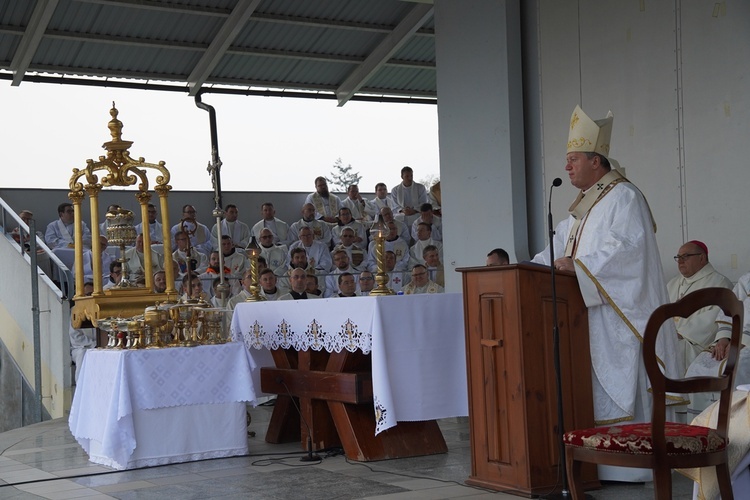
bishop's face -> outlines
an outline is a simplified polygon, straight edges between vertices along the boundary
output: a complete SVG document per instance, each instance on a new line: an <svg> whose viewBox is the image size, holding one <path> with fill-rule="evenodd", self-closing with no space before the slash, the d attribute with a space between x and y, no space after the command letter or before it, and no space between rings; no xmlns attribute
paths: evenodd
<svg viewBox="0 0 750 500"><path fill-rule="evenodd" d="M565 169L573 186L582 190L586 190L593 186L604 174L599 158L595 156L589 159L586 153L578 152L573 152L566 155L566 164Z"/></svg>

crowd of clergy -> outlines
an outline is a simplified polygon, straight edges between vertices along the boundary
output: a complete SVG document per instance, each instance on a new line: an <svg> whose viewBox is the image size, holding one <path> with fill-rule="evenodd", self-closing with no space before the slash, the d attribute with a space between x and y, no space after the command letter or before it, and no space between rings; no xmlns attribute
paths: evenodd
<svg viewBox="0 0 750 500"><path fill-rule="evenodd" d="M242 222L237 204L226 204L220 232L217 223L210 228L200 222L195 207L189 204L182 207L181 220L170 229L176 287L186 298L202 298L217 305L221 304L218 292L221 259L229 289L228 306L232 307L247 298L252 281L247 250L253 237L260 250L258 265L260 293L267 300L343 297L366 295L376 286L374 278L377 268L375 244L370 230L377 228L385 233L385 267L389 278L388 287L400 294L444 293L444 271L442 261L442 230L439 181L429 189L413 179L413 170L408 166L401 169L401 182L389 192L385 183L377 183L373 199L364 199L357 184L349 185L344 199L330 192L325 176L314 179L315 191L307 196L300 210L300 220L287 222L278 218L272 200L263 203L259 220L253 224ZM164 270L163 231L155 205L148 204L148 225L140 223L135 228L138 235L134 245L125 250L126 274L114 253L107 250L106 234L109 221L102 222L100 229L105 289L117 286L124 279L133 284L145 284L144 231L149 230L153 281L155 292L163 292L167 288ZM74 211L70 202L58 205L58 218L47 226L43 239L51 249L74 247ZM91 232L83 222L83 243L90 246ZM117 210L118 205L109 205L107 212ZM91 278L89 265L86 269L87 281ZM304 273L293 273L300 268Z"/></svg>

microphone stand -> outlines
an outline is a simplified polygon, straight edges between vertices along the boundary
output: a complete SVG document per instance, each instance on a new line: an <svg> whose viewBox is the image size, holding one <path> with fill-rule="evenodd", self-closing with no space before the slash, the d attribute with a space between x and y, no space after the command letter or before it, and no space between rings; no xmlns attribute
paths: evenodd
<svg viewBox="0 0 750 500"><path fill-rule="evenodd" d="M561 371L559 330L557 296L556 291L556 272L554 263L555 259L554 248L554 238L555 232L553 223L551 203L552 191L554 187L558 186L562 183L561 179L557 178L553 181L550 191L548 213L548 232L551 268L551 286L552 292L553 332L554 362L556 381L557 396L558 428L559 433L558 444L558 448L560 468L562 475L563 484L561 493L548 496L545 498L572 498L569 489L563 439L564 427L563 404L562 376Z"/></svg>
<svg viewBox="0 0 750 500"><path fill-rule="evenodd" d="M562 380L560 350L560 340L556 286L556 272L554 264L554 237L555 233L553 223L551 203L552 191L554 187L559 187L562 183L561 178L555 178L550 190L548 213L548 232L551 268L551 286L552 290L553 334L554 362L556 380L558 424L559 437L558 442L558 449L560 468L562 475L562 489L560 493L551 494L543 497L549 499L572 499L567 474L567 466L565 458L565 449L563 440L564 426ZM590 495L584 494L584 500L593 499Z"/></svg>
<svg viewBox="0 0 750 500"><path fill-rule="evenodd" d="M314 452L312 444L312 431L289 389L287 385L281 377L277 377L275 382L282 384L286 391L288 396L292 402L308 432L307 443L306 441L307 455L300 458L300 462L321 462L322 460L320 456Z"/></svg>

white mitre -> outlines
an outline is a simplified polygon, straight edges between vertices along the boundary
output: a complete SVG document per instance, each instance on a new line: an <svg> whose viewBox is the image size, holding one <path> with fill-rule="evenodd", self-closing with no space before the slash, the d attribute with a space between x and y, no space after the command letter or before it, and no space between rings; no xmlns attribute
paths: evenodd
<svg viewBox="0 0 750 500"><path fill-rule="evenodd" d="M567 153L576 152L595 152L609 158L610 144L613 121L613 115L610 110L605 119L593 120L587 116L580 107L577 105L571 117L569 135L567 145Z"/></svg>

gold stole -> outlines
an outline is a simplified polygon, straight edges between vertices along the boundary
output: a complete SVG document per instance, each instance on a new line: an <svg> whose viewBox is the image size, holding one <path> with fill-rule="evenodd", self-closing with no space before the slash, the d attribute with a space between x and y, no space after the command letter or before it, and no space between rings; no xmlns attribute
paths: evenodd
<svg viewBox="0 0 750 500"><path fill-rule="evenodd" d="M324 216L328 216L323 203L323 198L320 194L316 193L312 197L316 211ZM333 203L332 197L333 195L329 194L328 201L329 211L333 217L338 216L335 212L336 208Z"/></svg>
<svg viewBox="0 0 750 500"><path fill-rule="evenodd" d="M573 257L575 253L578 233L581 222L594 205L609 192L617 184L621 182L630 182L616 170L612 169L600 179L585 193L581 191L569 209L570 214L574 217L575 221L570 231L566 245L564 256L569 257Z"/></svg>

